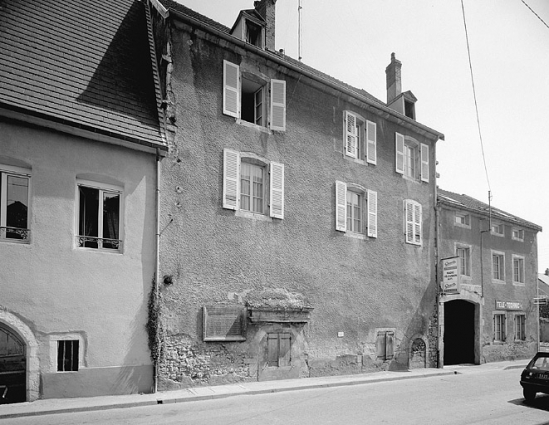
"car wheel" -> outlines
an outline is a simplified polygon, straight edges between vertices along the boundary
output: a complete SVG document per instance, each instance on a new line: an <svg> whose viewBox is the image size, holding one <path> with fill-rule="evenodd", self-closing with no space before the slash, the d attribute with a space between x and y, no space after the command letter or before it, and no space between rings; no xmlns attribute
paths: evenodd
<svg viewBox="0 0 549 425"><path fill-rule="evenodd" d="M530 402L534 400L536 396L536 391L532 390L534 389L525 388L523 389L523 393L524 399L528 402Z"/></svg>

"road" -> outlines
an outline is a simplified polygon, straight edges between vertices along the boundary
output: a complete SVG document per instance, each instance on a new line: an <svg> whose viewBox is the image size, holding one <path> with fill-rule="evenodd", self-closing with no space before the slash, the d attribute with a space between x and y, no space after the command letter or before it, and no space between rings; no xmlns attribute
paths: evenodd
<svg viewBox="0 0 549 425"><path fill-rule="evenodd" d="M258 424L264 425L289 424L390 424L430 424L467 425L471 424L494 425L510 424L531 425L549 424L549 396L539 395L531 406L524 403L519 383L520 369L502 370L478 370L467 368L460 373L452 375L320 389L314 389L255 395L243 395L222 399L99 411L11 419L7 420L11 425L124 424L156 424L209 425Z"/></svg>

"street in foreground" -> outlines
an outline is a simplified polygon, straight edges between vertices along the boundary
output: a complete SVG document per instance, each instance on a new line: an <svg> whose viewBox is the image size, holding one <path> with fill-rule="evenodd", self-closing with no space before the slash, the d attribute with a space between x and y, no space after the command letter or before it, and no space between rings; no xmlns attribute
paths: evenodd
<svg viewBox="0 0 549 425"><path fill-rule="evenodd" d="M549 396L539 394L533 403L525 404L519 382L521 369L499 370L486 370L467 367L452 375L321 389L302 390L271 394L237 396L223 399L110 410L9 419L9 423L14 425L39 424L63 425L68 424L182 424L186 425L281 424L446 424L452 425L465 424L499 425L504 424L538 425L549 424Z"/></svg>

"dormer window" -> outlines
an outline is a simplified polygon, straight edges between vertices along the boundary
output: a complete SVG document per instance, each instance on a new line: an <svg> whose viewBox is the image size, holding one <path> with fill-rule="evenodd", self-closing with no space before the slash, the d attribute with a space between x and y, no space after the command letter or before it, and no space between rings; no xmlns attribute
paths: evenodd
<svg viewBox="0 0 549 425"><path fill-rule="evenodd" d="M259 25L256 24L249 20L244 20L245 42L249 43L258 47L263 48L263 28Z"/></svg>
<svg viewBox="0 0 549 425"><path fill-rule="evenodd" d="M245 42L261 49L265 49L265 31L266 23L264 18L254 10L246 10L241 12L230 32L231 35Z"/></svg>
<svg viewBox="0 0 549 425"><path fill-rule="evenodd" d="M404 99L405 115L410 118L413 119L415 119L415 107L414 103L406 99Z"/></svg>

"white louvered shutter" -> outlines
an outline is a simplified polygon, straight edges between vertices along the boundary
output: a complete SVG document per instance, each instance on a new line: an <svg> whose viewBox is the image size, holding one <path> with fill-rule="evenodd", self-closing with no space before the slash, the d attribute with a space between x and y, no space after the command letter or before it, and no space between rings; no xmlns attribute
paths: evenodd
<svg viewBox="0 0 549 425"><path fill-rule="evenodd" d="M410 200L404 200L405 225L405 229L406 241L408 243L413 243L414 239L414 227L413 204Z"/></svg>
<svg viewBox="0 0 549 425"><path fill-rule="evenodd" d="M286 131L286 81L273 79L271 82L271 95L270 128L271 130Z"/></svg>
<svg viewBox="0 0 549 425"><path fill-rule="evenodd" d="M336 181L336 230L346 232L346 220L347 222L346 213L347 206L346 203L346 196L347 188L346 183L340 181Z"/></svg>
<svg viewBox="0 0 549 425"><path fill-rule="evenodd" d="M366 149L367 161L368 163L375 164L377 163L377 126L375 122L367 121L366 127L367 127L366 135L367 145Z"/></svg>
<svg viewBox="0 0 549 425"><path fill-rule="evenodd" d="M270 217L282 219L284 218L284 165L276 162L270 162Z"/></svg>
<svg viewBox="0 0 549 425"><path fill-rule="evenodd" d="M239 152L228 149L224 149L223 168L223 208L237 210L238 208L239 195L240 157Z"/></svg>
<svg viewBox="0 0 549 425"><path fill-rule="evenodd" d="M395 169L397 173L404 174L404 135L397 133L395 133L395 149L396 153L395 164Z"/></svg>
<svg viewBox="0 0 549 425"><path fill-rule="evenodd" d="M345 110L345 126L344 130L345 144L345 151L346 155L357 159L357 132L356 119L355 115Z"/></svg>
<svg viewBox="0 0 549 425"><path fill-rule="evenodd" d="M429 182L429 146L425 144L421 144L421 180L425 182Z"/></svg>
<svg viewBox="0 0 549 425"><path fill-rule="evenodd" d="M367 195L368 221L368 236L371 237L377 238L377 192L368 189Z"/></svg>
<svg viewBox="0 0 549 425"><path fill-rule="evenodd" d="M414 214L414 243L418 244L422 244L422 239L421 235L422 231L422 207L419 203L415 203L413 204Z"/></svg>
<svg viewBox="0 0 549 425"><path fill-rule="evenodd" d="M240 104L240 77L239 66L225 60L223 62L223 113L227 115L239 118L240 114L239 106Z"/></svg>

